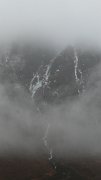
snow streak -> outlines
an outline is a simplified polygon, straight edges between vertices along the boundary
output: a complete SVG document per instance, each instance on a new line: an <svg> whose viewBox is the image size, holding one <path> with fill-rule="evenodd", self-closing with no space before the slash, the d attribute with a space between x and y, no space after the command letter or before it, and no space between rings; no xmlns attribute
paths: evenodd
<svg viewBox="0 0 101 180"><path fill-rule="evenodd" d="M40 77L38 73L36 73L36 74L31 81L29 90L32 92L32 98L33 98L37 90L41 87L42 87L42 80L40 80ZM33 83L36 78L37 81L34 86Z"/></svg>
<svg viewBox="0 0 101 180"><path fill-rule="evenodd" d="M75 71L75 77L77 83L79 81L78 74L78 58L76 50L75 50L74 54L75 58L74 59Z"/></svg>
<svg viewBox="0 0 101 180"><path fill-rule="evenodd" d="M81 69L79 68L79 64L78 66L79 61L78 57L77 52L78 51L74 50L74 67L75 75L75 79L78 85L81 85L79 86L83 88L79 88L78 86L78 94L80 94L81 89L83 91L84 90L83 79L83 75ZM79 73L79 77L78 75Z"/></svg>
<svg viewBox="0 0 101 180"><path fill-rule="evenodd" d="M54 161L51 160L54 160L53 159L53 152L52 147L51 149L48 143L48 137L50 126L49 122L45 132L43 139L44 145L46 148L49 154L49 159L48 157L49 161L52 161L52 162L53 165L56 170L56 166Z"/></svg>
<svg viewBox="0 0 101 180"><path fill-rule="evenodd" d="M32 97L33 99L38 89L42 87L44 90L45 86L47 86L49 82L48 82L50 74L50 70L53 62L55 60L53 59L52 59L49 64L50 65L48 65L44 68L46 69L45 72L44 76L42 78L39 72L36 73L33 77L31 81L29 89L32 94ZM40 68L41 70L42 65Z"/></svg>

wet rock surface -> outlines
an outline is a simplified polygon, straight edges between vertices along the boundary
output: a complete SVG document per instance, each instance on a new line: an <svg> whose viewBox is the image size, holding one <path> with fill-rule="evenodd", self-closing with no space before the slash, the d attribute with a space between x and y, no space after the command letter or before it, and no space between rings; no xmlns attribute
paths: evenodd
<svg viewBox="0 0 101 180"><path fill-rule="evenodd" d="M27 180L71 180L77 179L80 180L96 180L101 179L101 159L96 158L88 159L80 158L82 159L76 159L71 161L63 160L58 160L57 163L57 168L55 171L54 169L47 159L46 157L34 158L18 158L10 157L8 158L0 158L0 179L3 180Z"/></svg>

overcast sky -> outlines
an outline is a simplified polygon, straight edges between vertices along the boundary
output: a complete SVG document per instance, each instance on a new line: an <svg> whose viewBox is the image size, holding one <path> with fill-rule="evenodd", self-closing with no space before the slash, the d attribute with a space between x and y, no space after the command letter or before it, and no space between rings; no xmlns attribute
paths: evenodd
<svg viewBox="0 0 101 180"><path fill-rule="evenodd" d="M22 36L30 35L34 37L39 36L42 38L45 38L53 41L53 42L62 44L67 43L78 41L81 41L79 40L95 43L100 43L101 25L101 0L0 0L0 38L3 39L11 39L17 36L17 35Z"/></svg>

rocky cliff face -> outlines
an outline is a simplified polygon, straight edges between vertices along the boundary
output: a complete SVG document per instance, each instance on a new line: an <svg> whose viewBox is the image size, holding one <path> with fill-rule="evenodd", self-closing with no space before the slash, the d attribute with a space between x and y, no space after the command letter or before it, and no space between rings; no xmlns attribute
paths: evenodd
<svg viewBox="0 0 101 180"><path fill-rule="evenodd" d="M37 72L39 67L44 63L48 61L53 57L55 52L53 52L53 50L51 48L49 49L45 47L37 47L33 44L24 44L14 43L14 44L9 46L9 48L4 48L0 50L0 82L3 83L18 83L29 91L29 88L30 82L33 76L34 75L32 74Z"/></svg>
<svg viewBox="0 0 101 180"><path fill-rule="evenodd" d="M28 92L29 90L32 96L35 100L38 105L42 102L49 103L57 103L62 102L67 99L69 98L73 98L84 92L86 90L90 75L98 64L100 63L101 59L101 55L100 51L94 49L88 48L84 48L68 47L63 51L57 54L56 53L55 51L44 48L35 47L32 45L25 45L23 46L16 44L15 45L7 50L3 51L1 51L0 56L0 82L3 83L19 84L24 87Z"/></svg>
<svg viewBox="0 0 101 180"><path fill-rule="evenodd" d="M0 83L5 83L12 84L10 88L12 92L12 86L16 89L16 85L23 86L30 94L35 101L38 108L42 101L46 104L57 103L61 103L69 99L73 99L79 96L87 90L89 82L89 78L92 73L101 61L101 52L94 49L86 48L69 47L64 50L56 55L53 51L32 48L34 47L30 46L23 47L15 46L7 51L1 52L0 57ZM4 165L7 163L6 168L7 176L11 176L10 172L12 171L12 167L19 173L18 180L24 173L26 178L28 172L28 177L34 179L68 179L85 179L85 175L87 172L87 177L89 176L93 177L93 173L91 176L91 165L87 168L88 162L84 161L80 162L79 161L75 162L69 164L66 159L60 160L57 156L57 147L61 150L64 133L60 128L56 135L56 129L51 124L51 120L55 121L53 116L53 120L51 116L49 123L46 116L46 122L43 122L45 127L40 139L36 139L40 143L41 141L43 151L45 155L42 160L42 157L35 157L39 160L32 160L28 162L27 160L23 161L22 159L18 160L14 159L11 163L4 161L0 160L3 165L4 162ZM100 173L100 167L99 169L99 173L94 169L100 164L96 162L93 168L95 171L95 175ZM4 173L0 178L5 177L5 165L3 169L2 167L0 171ZM27 169L26 174L23 170L24 166ZM62 133L61 134L61 138L59 140L58 134ZM22 161L22 165L17 166L17 163L21 164ZM59 146L55 147L56 142ZM52 141L50 136L53 136ZM42 166L42 171L39 171ZM23 97L21 93L21 99ZM30 135L26 135L26 139L27 137ZM29 165L29 164L31 164L31 169ZM34 108L31 106L32 110ZM62 119L62 114L60 118ZM31 170L29 173L29 168ZM19 170L22 169L22 172ZM86 170L82 170L86 168Z"/></svg>
<svg viewBox="0 0 101 180"><path fill-rule="evenodd" d="M43 101L47 102L56 103L62 101L67 98L71 98L76 96L86 90L86 88L89 78L89 76L94 69L97 64L100 63L101 58L101 54L98 52L91 50L76 48L70 47L60 53L54 58L50 60L48 64L44 64L39 67L38 71L34 74L30 84L30 90L32 94L32 97L36 99L37 102Z"/></svg>

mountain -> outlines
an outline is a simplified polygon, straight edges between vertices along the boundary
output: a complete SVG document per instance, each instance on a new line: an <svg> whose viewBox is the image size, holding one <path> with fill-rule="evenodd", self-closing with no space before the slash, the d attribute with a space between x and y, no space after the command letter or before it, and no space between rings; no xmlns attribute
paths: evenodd
<svg viewBox="0 0 101 180"><path fill-rule="evenodd" d="M89 87L92 88L97 79L96 78L90 81L91 74L95 72L96 68L100 65L101 61L101 54L99 50L93 48L83 47L68 47L64 50L57 53L55 49L40 46L36 47L35 45L31 44L20 45L15 43L8 48L0 49L0 84L7 84L7 95L14 96L19 92L20 96L17 95L18 100L26 99L26 101L21 101L29 106L26 102L28 99L24 96L22 91L15 90L22 86L24 90L32 97L31 99L35 101L35 105L38 109L37 113L41 114L42 117L40 122L42 122L45 127L42 127L41 138L35 140L39 143L41 142L43 158L40 154L38 157L12 157L0 158L1 167L0 174L1 179L8 179L6 178L15 179L14 175L16 174L16 179L41 179L45 180L50 179L61 179L65 180L70 179L72 180L77 179L93 179L93 176L101 179L101 160L95 158L94 160L82 159L73 159L73 161L67 161L67 159L59 158L56 153L58 148L62 149L62 140L65 148L65 143L63 137L65 133L61 131L61 127L57 133L54 124L54 122L52 126L45 121L45 125L44 125L42 108L39 108L41 104L44 109L44 105L51 104L59 105L69 100L73 100L81 95L86 92ZM26 133L26 130L22 128L21 133L24 133L25 137L25 141L33 137L33 132ZM41 131L41 127L37 129L37 122L35 122L34 136L36 135L35 133ZM9 112L6 116L7 116L7 123L9 118ZM33 109L34 108L31 103L30 106ZM53 119L50 117L51 120L55 120L53 115ZM39 116L36 118L38 122ZM61 133L61 137L57 135ZM49 136L53 136L52 140ZM49 118L46 114L46 121L48 117ZM18 110L17 114L20 112ZM62 119L62 114L60 118ZM55 143L57 147L55 148ZM82 121L81 124L82 127Z"/></svg>
<svg viewBox="0 0 101 180"><path fill-rule="evenodd" d="M86 91L89 82L89 78L91 74L101 61L101 55L100 50L88 47L68 47L62 51L57 53L57 51L49 47L35 46L35 44L23 44L15 43L8 48L0 49L0 82L4 84L4 83L17 84L21 86L30 93L32 97L35 101L37 105L42 103L40 102L49 103L61 103L65 100L74 98Z"/></svg>
<svg viewBox="0 0 101 180"><path fill-rule="evenodd" d="M32 94L32 96L36 101L40 103L42 101L46 102L47 103L56 103L61 102L66 99L68 98L72 98L77 96L85 91L88 83L90 74L92 73L94 69L101 61L101 53L97 51L92 49L68 47L54 58L49 61L48 63L40 65L37 72L34 74L30 84L30 90Z"/></svg>
<svg viewBox="0 0 101 180"><path fill-rule="evenodd" d="M12 83L18 83L28 90L31 79L33 75L34 72L35 74L41 64L48 61L53 57L55 52L50 48L50 49L46 47L42 46L41 47L37 45L37 46L33 43L24 43L26 44L20 43L22 44L16 43L12 43L14 44L9 45L9 47L5 47L0 49L0 82L3 83L7 82Z"/></svg>

